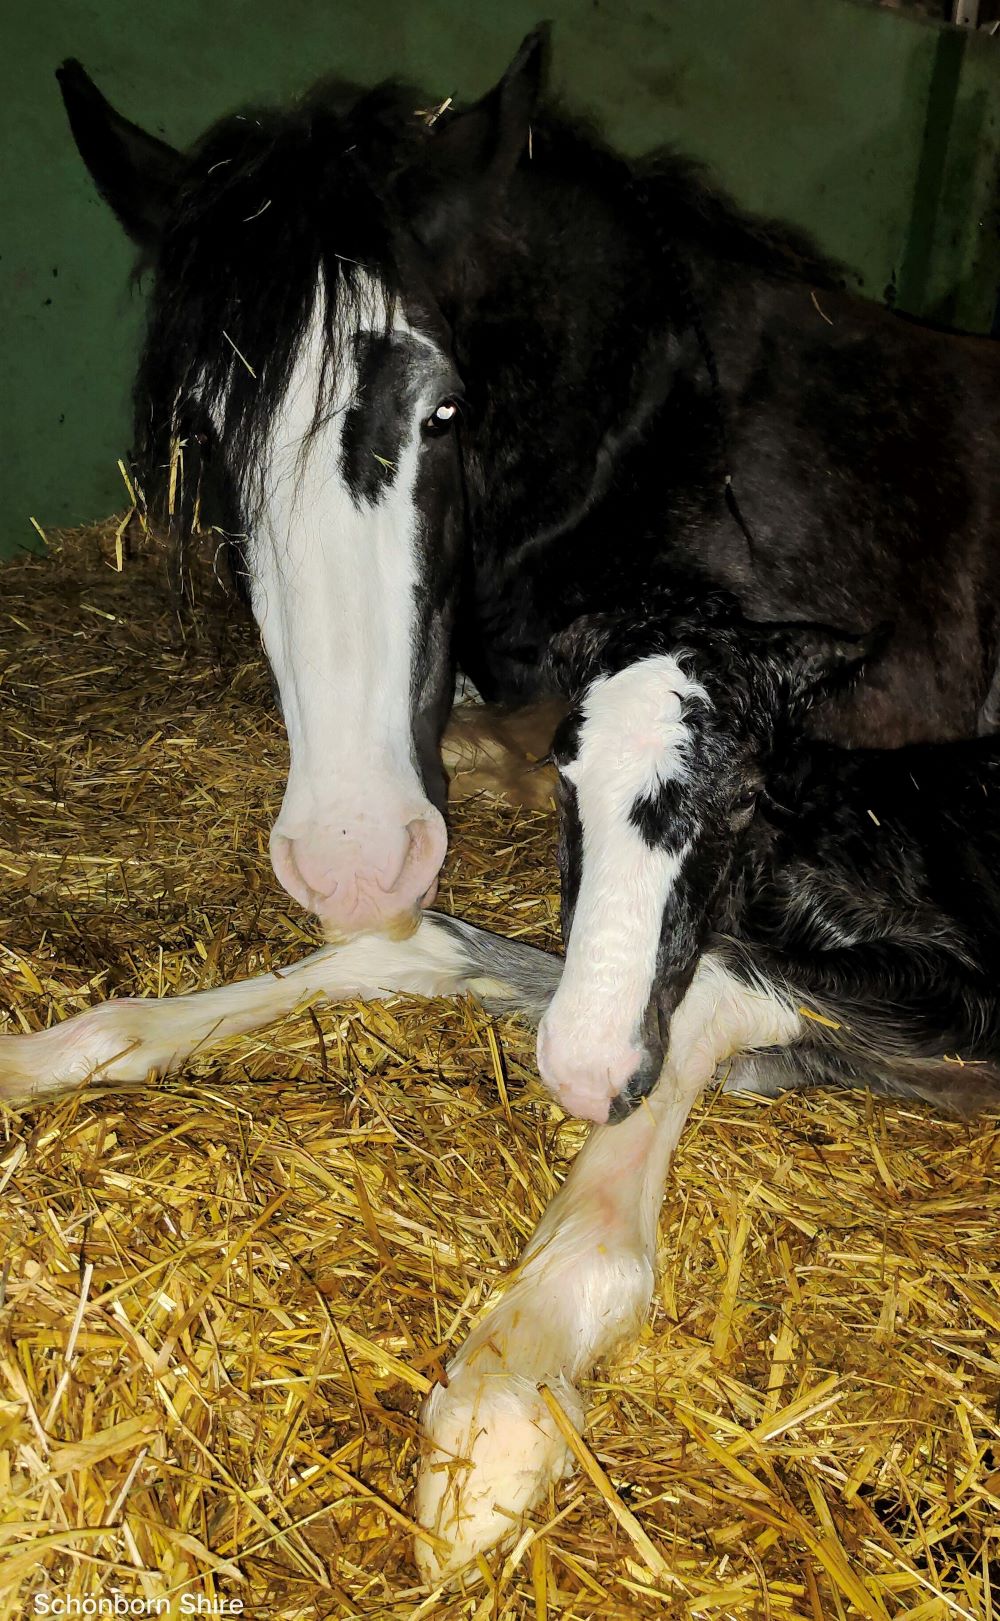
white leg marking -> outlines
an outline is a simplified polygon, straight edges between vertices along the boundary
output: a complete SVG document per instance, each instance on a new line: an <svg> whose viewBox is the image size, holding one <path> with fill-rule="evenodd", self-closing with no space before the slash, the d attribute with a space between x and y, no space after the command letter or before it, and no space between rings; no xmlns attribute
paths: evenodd
<svg viewBox="0 0 1000 1621"><path fill-rule="evenodd" d="M90 1081L118 1084L143 1083L152 1073L163 1075L215 1041L257 1029L316 998L334 1000L357 996L372 1000L401 991L430 996L456 994L469 984L469 966L459 941L427 915L410 938L394 942L380 936L361 936L340 947L325 947L288 968L217 989L157 1001L138 998L110 1000L38 1034L0 1037L0 1098L21 1104Z"/></svg>
<svg viewBox="0 0 1000 1621"><path fill-rule="evenodd" d="M576 1382L641 1326L653 1292L658 1214L669 1166L690 1110L724 1058L748 1045L770 1045L794 1039L802 1021L775 997L745 989L710 955L705 956L674 1019L668 1058L658 1087L623 1124L595 1128L527 1246L513 1278L448 1365L448 1386L434 1386L421 1415L427 1444L417 1488L417 1521L452 1543L452 1554L443 1560L418 1540L414 1553L425 1580L439 1580L515 1529L521 1516L572 1467L569 1453L538 1391L541 1384L549 1385L578 1427L584 1416Z"/></svg>
<svg viewBox="0 0 1000 1621"><path fill-rule="evenodd" d="M710 702L703 688L688 678L672 655L652 656L592 684L584 702L577 757L563 772L575 787L582 834L581 880L561 984L539 1029L538 1060L541 1077L568 1111L603 1123L610 1103L638 1068L643 1056L639 1033L652 988L664 909L685 855L650 847L628 818L637 798L653 796L666 782L686 778L684 702Z"/></svg>

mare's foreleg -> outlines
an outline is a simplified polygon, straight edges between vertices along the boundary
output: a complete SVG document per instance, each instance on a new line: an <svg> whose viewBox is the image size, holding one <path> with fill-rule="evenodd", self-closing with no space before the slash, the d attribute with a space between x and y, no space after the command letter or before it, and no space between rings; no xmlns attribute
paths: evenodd
<svg viewBox="0 0 1000 1621"><path fill-rule="evenodd" d="M110 1000L37 1034L0 1036L0 1098L23 1104L83 1083L134 1084L167 1073L219 1040L253 1031L313 1001L334 1001L354 997L376 1000L400 991L429 996L471 992L493 1011L512 1011L537 1022L558 982L562 960L524 944L508 941L455 919L428 912L410 938L396 942L380 936L362 936L343 945L322 948L292 966L219 988L160 1000L132 998Z"/></svg>

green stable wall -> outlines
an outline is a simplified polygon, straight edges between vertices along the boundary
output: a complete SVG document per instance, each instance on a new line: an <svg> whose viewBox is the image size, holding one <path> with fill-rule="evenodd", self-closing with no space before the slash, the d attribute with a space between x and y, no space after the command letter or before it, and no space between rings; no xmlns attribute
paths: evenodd
<svg viewBox="0 0 1000 1621"><path fill-rule="evenodd" d="M3 330L0 555L36 541L31 515L44 527L91 520L125 504L116 463L129 444L129 390L141 320L141 294L129 288L132 251L89 183L69 137L52 71L63 56L78 55L120 110L176 143L186 143L215 117L246 100L286 98L328 71L370 82L393 73L425 85L433 99L477 95L495 79L527 30L546 14L554 20L554 83L573 104L595 112L614 141L636 152L668 140L707 162L744 205L774 213L811 230L824 248L850 265L866 294L971 330L990 330L1000 278L1000 245L994 216L1000 142L1000 41L936 27L853 0L508 0L493 4L425 0L172 0L166 8L137 8L132 0L31 0L6 14L0 70L0 219L0 320Z"/></svg>

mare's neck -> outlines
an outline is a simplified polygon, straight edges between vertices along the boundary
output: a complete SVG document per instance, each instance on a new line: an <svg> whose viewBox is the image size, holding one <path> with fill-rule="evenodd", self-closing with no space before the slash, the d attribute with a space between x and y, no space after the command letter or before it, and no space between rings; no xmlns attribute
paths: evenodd
<svg viewBox="0 0 1000 1621"><path fill-rule="evenodd" d="M523 184L513 202L521 212L502 233L506 248L456 326L462 372L484 392L474 403L475 427L466 458L471 562L469 600L462 615L469 634L460 659L486 695L515 700L533 695L541 652L550 636L584 611L635 607L637 572L645 578L663 550L677 488L687 502L721 498L722 466L714 407L701 349L687 317L691 298L680 298L678 270L631 188L628 168L619 162L613 186L605 174L601 189Z"/></svg>

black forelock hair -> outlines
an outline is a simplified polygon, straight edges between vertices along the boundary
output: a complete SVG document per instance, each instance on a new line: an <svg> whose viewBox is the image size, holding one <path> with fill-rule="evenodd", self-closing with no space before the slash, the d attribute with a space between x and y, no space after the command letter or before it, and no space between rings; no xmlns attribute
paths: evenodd
<svg viewBox="0 0 1000 1621"><path fill-rule="evenodd" d="M226 447L224 503L228 522L245 518L259 496L264 446L319 297L324 299L323 376L318 390L313 429L323 421L337 367L337 333L353 330L363 311L363 272L374 275L385 294L389 321L401 281L389 188L395 173L416 159L428 133L418 92L393 82L364 93L357 87L328 81L291 109L251 109L223 118L193 148L161 240L149 264L155 275L145 346L136 382L134 454L137 472L152 507L163 506L169 483L166 473L178 440L185 439L188 467L215 437L214 422ZM182 530L190 525L193 480L188 476L186 511L178 494L174 516Z"/></svg>
<svg viewBox="0 0 1000 1621"><path fill-rule="evenodd" d="M155 275L145 347L136 383L134 451L138 475L154 504L165 495L172 442L186 438L188 460L195 461L197 444L213 440L212 420L221 425L233 517L245 517L260 489L262 452L318 297L325 294L323 373L313 427L321 423L337 364L337 337L360 312L362 270L377 274L391 310L408 273L397 256L415 199L421 197L420 162L434 137L423 92L394 80L371 89L327 79L289 108L249 108L218 121L190 150L177 198L151 263ZM780 274L808 270L817 281L832 280L830 264L793 231L747 216L707 181L700 167L669 151L630 164L614 152L588 122L550 103L533 122L538 144L554 174L615 192L633 174L644 218L636 223L652 240L708 235L736 256ZM183 530L192 514L182 508L174 514ZM668 275L663 293L673 302Z"/></svg>

